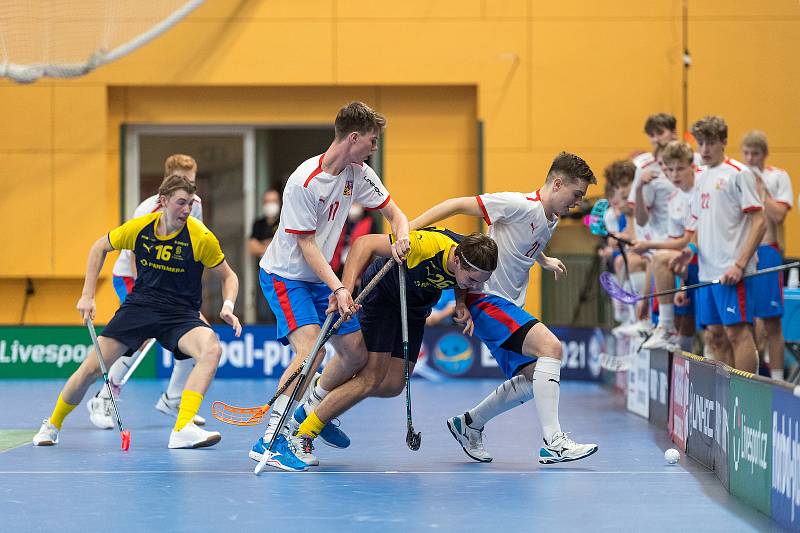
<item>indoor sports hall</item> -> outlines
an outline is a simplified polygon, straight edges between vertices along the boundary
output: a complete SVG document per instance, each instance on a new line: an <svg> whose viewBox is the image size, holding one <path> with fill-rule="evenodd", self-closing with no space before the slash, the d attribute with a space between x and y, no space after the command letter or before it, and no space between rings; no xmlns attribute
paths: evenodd
<svg viewBox="0 0 800 533"><path fill-rule="evenodd" d="M799 1L421 0L376 3L357 0L0 1L0 220L6 229L0 239L0 531L196 531L238 529L349 531L539 531L800 531L800 110Z"/></svg>

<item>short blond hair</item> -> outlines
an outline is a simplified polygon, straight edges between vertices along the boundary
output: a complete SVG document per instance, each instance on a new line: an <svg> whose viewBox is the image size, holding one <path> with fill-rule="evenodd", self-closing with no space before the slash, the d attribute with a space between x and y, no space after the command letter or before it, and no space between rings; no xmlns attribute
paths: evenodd
<svg viewBox="0 0 800 533"><path fill-rule="evenodd" d="M169 198L178 190L185 190L188 194L193 195L196 193L196 187L186 176L173 174L165 178L164 179L159 187L159 195Z"/></svg>
<svg viewBox="0 0 800 533"><path fill-rule="evenodd" d="M754 130L747 133L743 138L741 145L743 147L747 147L760 149L765 155L768 154L768 146L766 133L758 130Z"/></svg>
<svg viewBox="0 0 800 533"><path fill-rule="evenodd" d="M672 141L666 145L661 155L663 163L667 164L674 161L680 161L688 164L692 164L694 157L694 153L690 145L683 141L679 141Z"/></svg>
<svg viewBox="0 0 800 533"><path fill-rule="evenodd" d="M172 175L175 171L182 170L186 171L197 172L197 164L195 159L188 155L182 154L173 154L166 159L165 164L165 169L164 173L165 177Z"/></svg>

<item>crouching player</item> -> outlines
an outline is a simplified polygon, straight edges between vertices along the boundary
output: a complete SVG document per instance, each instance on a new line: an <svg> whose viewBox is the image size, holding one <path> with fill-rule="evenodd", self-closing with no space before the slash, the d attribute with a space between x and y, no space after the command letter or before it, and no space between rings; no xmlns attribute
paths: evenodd
<svg viewBox="0 0 800 533"><path fill-rule="evenodd" d="M316 406L313 401L301 407L303 420L296 433L300 438L305 453L310 453L313 448L313 441L323 429L327 422L340 415L367 397L394 397L402 392L405 384L403 347L400 314L399 274L397 269L392 269L365 298L358 314L361 330L368 354L367 363L357 375L333 390ZM450 288L475 289L480 287L497 267L498 255L497 244L489 237L479 233L463 236L445 229L432 227L410 232L410 250L406 256L407 274L407 302L410 373L415 365L422 342L426 319L441 296L441 291ZM357 240L347 258L342 282L350 291L354 288L357 277L373 255L382 256L370 265L362 277L362 285L366 286L391 257L391 241L386 235L368 235ZM462 301L456 312L466 319L469 315ZM328 312L336 311L336 302L332 297Z"/></svg>
<svg viewBox="0 0 800 533"><path fill-rule="evenodd" d="M221 440L219 432L202 430L192 422L217 369L221 353L221 347L212 329L200 319L203 271L206 267L221 281L224 301L219 316L233 327L237 336L241 333L241 326L232 309L238 292L238 278L227 264L217 239L201 222L190 216L195 192L195 185L184 176L173 175L164 179L159 189L159 201L164 209L131 220L98 239L90 250L84 287L77 308L83 319L94 318L96 309L94 299L97 280L107 253L113 250L133 250L139 271L134 288L97 339L106 365L110 366L123 355L131 355L147 338L156 338L167 350L193 357L196 361L184 388L176 422L168 443L168 448L195 448L212 446ZM50 417L46 419L33 439L34 446L56 445L63 420L81 401L88 389L102 373L93 347L80 367L71 376L62 390Z"/></svg>

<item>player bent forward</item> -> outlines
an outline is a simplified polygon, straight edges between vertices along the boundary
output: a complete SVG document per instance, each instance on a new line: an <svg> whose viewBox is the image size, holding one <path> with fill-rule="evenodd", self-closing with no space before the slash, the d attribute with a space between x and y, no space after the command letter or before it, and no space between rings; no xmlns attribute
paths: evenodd
<svg viewBox="0 0 800 533"><path fill-rule="evenodd" d="M546 270L554 271L557 279L567 271L561 260L545 256L542 252L555 231L559 218L580 202L590 184L596 183L596 178L587 163L576 155L562 152L553 161L543 186L535 192L528 194L508 192L450 199L428 210L410 224L413 228L425 226L456 214L466 214L483 218L490 227L489 234L497 243L499 252L498 268L486 284L484 291L474 291L467 295L467 303L474 325L474 332L489 349L508 379L472 410L448 420L447 425L466 453L476 461L487 462L493 459L482 445L482 431L485 424L494 417L535 397L544 443L539 452L539 462L544 464L581 459L597 452L597 444L577 444L561 430L558 414L562 345L558 338L541 322L523 309L531 267L537 262Z"/></svg>
<svg viewBox="0 0 800 533"><path fill-rule="evenodd" d="M305 452L309 453L313 448L313 439L317 437L329 421L343 413L367 397L394 397L402 392L405 384L404 359L400 314L399 271L395 269L382 279L363 301L358 317L369 358L365 366L356 376L328 393L318 405L308 404L303 407L303 419L297 431ZM442 228L424 228L410 233L410 250L406 256L407 274L407 293L409 374L414 367L421 345L427 316L440 297L442 290L454 287L473 289L483 285L497 266L497 245L491 238L479 233L463 236ZM384 235L368 235L357 240L347 258L343 278L344 285L350 289L354 287L357 275L362 271L373 254L382 256L370 265L362 277L362 286L366 286L392 255L390 238ZM330 313L335 309L335 300L331 299ZM469 316L464 307L461 314Z"/></svg>
<svg viewBox="0 0 800 533"><path fill-rule="evenodd" d="M219 316L233 327L238 337L242 328L233 310L238 290L238 278L228 265L216 237L197 219L190 217L196 187L184 176L173 175L164 179L159 189L159 197L163 210L131 220L97 240L90 250L84 287L77 308L83 319L94 318L96 309L94 299L98 277L108 251L126 249L134 251L139 271L133 290L97 339L106 365L110 366L123 355L131 355L147 338L156 338L166 349L193 357L196 361L184 388L176 422L169 440L168 448L196 448L214 445L222 438L218 432L202 430L192 422L217 369L221 353L221 347L212 329L200 319L199 312L201 302L203 269L207 268L221 281L224 301ZM89 388L101 374L97 358L92 350L68 380L61 392L51 416L45 420L33 440L34 446L56 445L64 418L78 405Z"/></svg>

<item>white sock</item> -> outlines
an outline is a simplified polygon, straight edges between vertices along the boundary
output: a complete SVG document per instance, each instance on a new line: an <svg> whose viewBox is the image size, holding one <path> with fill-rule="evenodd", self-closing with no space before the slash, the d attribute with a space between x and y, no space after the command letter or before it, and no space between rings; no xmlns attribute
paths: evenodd
<svg viewBox="0 0 800 533"><path fill-rule="evenodd" d="M524 375L518 375L504 382L499 386L475 407L467 413L471 419L468 423L473 429L482 429L487 422L500 414L526 402L534 397L532 385Z"/></svg>
<svg viewBox="0 0 800 533"><path fill-rule="evenodd" d="M134 364L137 359L143 355L138 350L129 357L120 357L108 370L109 381L113 384L119 384L122 380L130 367ZM109 394L108 389L104 383L96 396L100 398L109 399Z"/></svg>
<svg viewBox="0 0 800 533"><path fill-rule="evenodd" d="M278 427L281 418L289 403L289 396L285 394L281 394L271 407L271 409L269 422L264 434L264 441L269 440L275 432Z"/></svg>
<svg viewBox="0 0 800 533"><path fill-rule="evenodd" d="M305 406L306 414L310 414L322 401L327 395L330 391L326 390L320 386L320 379L316 379L315 385L309 394Z"/></svg>
<svg viewBox="0 0 800 533"><path fill-rule="evenodd" d="M180 398L184 389L189 376L195 365L195 360L192 358L180 360L175 359L173 368L168 386L166 390L166 394L169 399Z"/></svg>
<svg viewBox="0 0 800 533"><path fill-rule="evenodd" d="M775 368L777 369L772 369L770 370L770 374L772 379L780 380L784 381L784 369L779 369Z"/></svg>
<svg viewBox="0 0 800 533"><path fill-rule="evenodd" d="M536 398L536 408L542 428L543 437L549 444L555 434L561 431L558 415L558 410L560 391L560 375L561 361L557 359L548 357L539 357L537 361L533 376L533 393Z"/></svg>
<svg viewBox="0 0 800 533"><path fill-rule="evenodd" d="M679 336L679 344L682 350L687 352L691 352L693 348L694 344L694 336Z"/></svg>
<svg viewBox="0 0 800 533"><path fill-rule="evenodd" d="M668 331L674 330L674 304L659 304L659 323L662 327Z"/></svg>

